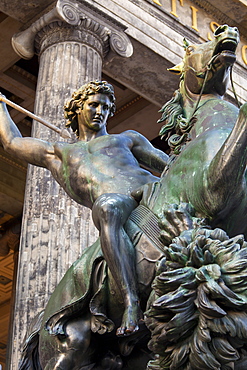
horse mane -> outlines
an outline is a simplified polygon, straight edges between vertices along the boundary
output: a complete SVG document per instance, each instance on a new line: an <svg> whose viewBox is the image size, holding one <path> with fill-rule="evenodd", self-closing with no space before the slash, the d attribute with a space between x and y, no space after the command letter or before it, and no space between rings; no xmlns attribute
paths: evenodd
<svg viewBox="0 0 247 370"><path fill-rule="evenodd" d="M178 156L184 146L189 140L189 136L188 134L195 122L195 117L189 120L185 117L184 110L182 104L182 95L179 90L175 90L173 97L169 101L165 103L160 111L158 111L162 113L162 117L156 122L160 123L165 122L165 123L161 128L159 134L162 140L164 138L167 140L171 150L171 154Z"/></svg>

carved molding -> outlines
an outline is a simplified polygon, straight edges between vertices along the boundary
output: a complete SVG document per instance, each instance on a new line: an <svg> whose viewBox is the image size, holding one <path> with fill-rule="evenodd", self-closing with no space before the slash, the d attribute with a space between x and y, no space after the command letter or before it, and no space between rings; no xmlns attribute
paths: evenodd
<svg viewBox="0 0 247 370"><path fill-rule="evenodd" d="M192 0L192 2L209 14L210 14L217 19L220 24L232 24L232 19L227 16L226 14L222 13L222 12L207 1L205 0Z"/></svg>
<svg viewBox="0 0 247 370"><path fill-rule="evenodd" d="M82 43L91 47L97 51L101 55L102 59L108 52L109 50L109 46L108 33L106 40L102 39L98 34L94 32L93 27L89 27L95 23L87 25L84 28L82 25L78 26L72 26L60 21L51 23L43 28L37 33L34 42L34 49L36 53L40 55L45 49L52 45L57 44L63 42L68 42L70 41Z"/></svg>
<svg viewBox="0 0 247 370"><path fill-rule="evenodd" d="M234 25L238 27L240 33L244 36L246 35L246 27L245 22L241 22L240 19L237 23L234 21L234 17L232 18L228 15L223 13L220 9L216 7L210 2L206 0L191 0L195 5L202 9L216 19L219 24L223 24ZM239 4L240 8L239 8L241 11L241 4Z"/></svg>
<svg viewBox="0 0 247 370"><path fill-rule="evenodd" d="M125 32L114 24L111 26L108 17L105 24L103 20L98 18L93 14L91 9L80 3L70 0L58 0L55 7L51 11L44 15L31 25L28 29L13 36L12 41L12 45L16 53L24 59L28 59L32 58L35 52L39 52L39 43L42 39L44 43L44 33L48 32L50 42L57 43L62 37L64 42L70 40L84 42L98 49L102 56L107 54L109 47L118 54L123 57L130 57L134 51L131 43ZM58 39L54 36L55 30L58 37ZM58 31L58 27L62 31L62 35ZM64 39L64 36L68 36L68 40ZM91 35L91 40L89 41L90 37L85 34ZM35 39L38 34L37 41ZM47 40L47 45L49 44Z"/></svg>
<svg viewBox="0 0 247 370"><path fill-rule="evenodd" d="M15 161L9 158L5 155L0 154L0 160L1 160L19 169L25 173L27 172L27 168L19 164Z"/></svg>

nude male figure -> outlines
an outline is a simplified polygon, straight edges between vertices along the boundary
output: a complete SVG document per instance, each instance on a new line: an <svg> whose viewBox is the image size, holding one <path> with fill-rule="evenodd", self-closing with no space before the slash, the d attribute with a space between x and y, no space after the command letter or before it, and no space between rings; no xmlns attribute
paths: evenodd
<svg viewBox="0 0 247 370"><path fill-rule="evenodd" d="M135 264L135 251L131 242L124 229L124 225L130 214L137 204L130 193L147 183L158 181L150 172L140 167L140 164L161 173L167 162L168 156L161 151L154 148L146 138L134 131L127 131L120 134L108 134L106 130L107 119L115 112L115 98L112 86L104 81L94 81L85 85L73 94L72 98L65 107L65 116L69 121L68 125L77 133L78 141L74 143L57 142L53 143L33 138L23 138L9 115L4 103L0 103L0 137L3 145L6 150L29 163L49 169L56 180L76 202L92 209L93 220L100 233L100 241L104 257L118 287L122 294L125 308L121 325L117 330L117 336L128 335L138 330L138 322L140 318L140 313Z"/></svg>

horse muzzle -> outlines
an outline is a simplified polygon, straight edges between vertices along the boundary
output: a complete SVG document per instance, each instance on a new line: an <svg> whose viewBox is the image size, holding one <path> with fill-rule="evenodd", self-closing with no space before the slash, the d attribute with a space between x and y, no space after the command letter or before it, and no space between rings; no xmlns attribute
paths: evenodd
<svg viewBox="0 0 247 370"><path fill-rule="evenodd" d="M214 35L215 35L215 40L216 44L214 52L214 55L221 54L229 53L229 57L231 57L231 55L235 55L236 49L239 42L239 40L240 42L238 29L235 27L229 27L228 25L224 25L217 28Z"/></svg>

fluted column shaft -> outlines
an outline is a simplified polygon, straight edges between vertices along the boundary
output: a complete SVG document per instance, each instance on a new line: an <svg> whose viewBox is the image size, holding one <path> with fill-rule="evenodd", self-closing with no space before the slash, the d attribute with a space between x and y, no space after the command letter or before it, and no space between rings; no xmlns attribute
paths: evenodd
<svg viewBox="0 0 247 370"><path fill-rule="evenodd" d="M79 256L84 248L90 245L97 237L97 233L91 221L91 211L77 204L68 197L63 190L55 181L48 170L39 167L29 166L24 207L22 233L20 248L15 307L15 321L13 331L13 343L10 370L17 369L20 346L24 335L33 317L44 308L50 295L61 278L68 268ZM60 22L54 22L40 31L36 38L36 46L40 51L40 63L35 106L35 112L57 126L63 127L65 123L63 116L63 105L71 96L72 92L86 82L95 79L100 79L101 74L103 51L103 44L98 36L88 29L81 27L72 27ZM33 128L33 136L45 140L52 141L63 140L55 133L34 121Z"/></svg>
<svg viewBox="0 0 247 370"><path fill-rule="evenodd" d="M11 346L6 366L10 370L16 370L18 365L21 343L33 317L45 307L49 297L67 269L96 238L98 234L91 220L91 211L79 205L70 199L52 177L48 170L29 165L26 189L17 278L16 295L14 312L15 320L13 325L12 336L8 339ZM101 78L102 62L104 56L111 50L111 58L116 54L126 57L131 56L133 51L132 44L124 32L126 27L102 13L92 4L86 6L82 1L70 0L57 0L55 7L36 21L26 30L13 36L12 43L14 49L21 57L29 59L37 52L40 62L35 105L35 113L61 128L65 125L62 108L73 92L86 82ZM33 122L33 136L44 140L53 141L63 140L57 134L38 123Z"/></svg>

